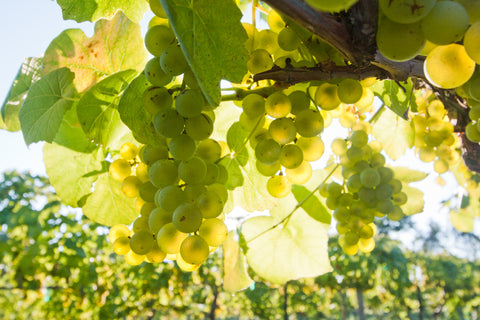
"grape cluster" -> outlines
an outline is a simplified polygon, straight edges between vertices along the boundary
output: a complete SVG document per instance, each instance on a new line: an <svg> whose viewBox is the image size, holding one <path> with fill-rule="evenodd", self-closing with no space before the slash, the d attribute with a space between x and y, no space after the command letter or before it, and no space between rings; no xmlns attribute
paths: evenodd
<svg viewBox="0 0 480 320"><path fill-rule="evenodd" d="M326 206L333 211L333 215L337 222L336 228L342 239L340 242L345 253L354 255L359 249L364 252L369 252L374 249L375 244L373 239L376 229L373 222L375 218L387 216L392 220L399 221L404 215L401 206L407 202L407 196L402 190L402 184L399 180L394 178L394 171L385 165L385 158L381 153L382 147L380 142L374 140L369 142L367 131L360 129L355 129L347 140L337 138L333 141L331 146L333 153L337 156L342 167L343 184L332 182L322 185L319 191L322 196L326 198Z"/></svg>

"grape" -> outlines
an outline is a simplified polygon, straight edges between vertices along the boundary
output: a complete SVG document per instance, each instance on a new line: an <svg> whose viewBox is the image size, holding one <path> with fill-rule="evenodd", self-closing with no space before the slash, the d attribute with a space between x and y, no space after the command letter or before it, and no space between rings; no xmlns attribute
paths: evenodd
<svg viewBox="0 0 480 320"><path fill-rule="evenodd" d="M169 75L164 72L160 65L160 60L158 57L154 57L148 61L145 67L144 73L146 78L152 84L157 87L162 87L168 84L172 81L173 77Z"/></svg>
<svg viewBox="0 0 480 320"><path fill-rule="evenodd" d="M332 84L328 83L325 83L318 87L315 93L315 102L318 106L324 110L331 110L335 109L339 106L341 102L338 96L337 89L337 85Z"/></svg>
<svg viewBox="0 0 480 320"><path fill-rule="evenodd" d="M285 176L281 175L276 175L271 177L270 177L267 182L267 190L271 196L275 197L276 198L283 198L290 194L291 190L291 184Z"/></svg>
<svg viewBox="0 0 480 320"><path fill-rule="evenodd" d="M213 163L209 162L207 164L206 162L207 171L206 169L206 174L205 178L203 182L206 186L207 185L214 183L217 179L219 175L219 169L217 165Z"/></svg>
<svg viewBox="0 0 480 320"><path fill-rule="evenodd" d="M473 23L466 32L464 38L464 42L465 49L467 53L470 57L472 59L478 64L480 64L480 21Z"/></svg>
<svg viewBox="0 0 480 320"><path fill-rule="evenodd" d="M407 203L408 197L404 192L397 192L399 193L395 193L392 197L392 202L393 200L394 204L398 206L403 205Z"/></svg>
<svg viewBox="0 0 480 320"><path fill-rule="evenodd" d="M331 146L332 152L336 155L342 155L346 153L348 148L347 146L347 142L343 139L339 138L336 138L332 141Z"/></svg>
<svg viewBox="0 0 480 320"><path fill-rule="evenodd" d="M160 65L166 74L172 76L177 76L183 73L187 70L188 66L187 62L180 47L175 45L172 45L165 49L162 53L160 57Z"/></svg>
<svg viewBox="0 0 480 320"><path fill-rule="evenodd" d="M312 137L316 136L322 132L324 127L324 121L322 116L320 112L310 109L301 111L295 118L295 123L296 129L299 134L304 137Z"/></svg>
<svg viewBox="0 0 480 320"><path fill-rule="evenodd" d="M175 185L169 185L158 191L155 197L155 202L157 206L168 212L172 212L180 205L186 201L186 197L183 191L179 186Z"/></svg>
<svg viewBox="0 0 480 320"><path fill-rule="evenodd" d="M470 80L466 83L469 83L469 89L468 94L469 92L470 97L476 100L480 100L480 76L474 74Z"/></svg>
<svg viewBox="0 0 480 320"><path fill-rule="evenodd" d="M193 235L188 237L182 242L180 250L181 257L188 263L193 264L200 264L204 262L208 258L209 252L209 247L207 243L201 236L197 235Z"/></svg>
<svg viewBox="0 0 480 320"><path fill-rule="evenodd" d="M211 247L216 247L220 245L224 242L228 235L228 231L227 227L224 222L219 219L214 218L210 219L205 219L199 229L199 234L207 243Z"/></svg>
<svg viewBox="0 0 480 320"><path fill-rule="evenodd" d="M353 147L361 148L368 144L368 135L365 131L357 130L358 131L353 131L350 138Z"/></svg>
<svg viewBox="0 0 480 320"><path fill-rule="evenodd" d="M125 261L130 265L135 266L140 265L145 259L145 255L139 255L132 251L130 251L123 257L125 257Z"/></svg>
<svg viewBox="0 0 480 320"><path fill-rule="evenodd" d="M474 24L476 22L480 20L480 3L476 0L455 0L458 2L462 4L469 14L470 24Z"/></svg>
<svg viewBox="0 0 480 320"><path fill-rule="evenodd" d="M480 106L472 106L470 110L469 111L469 116L472 121L474 121L478 122L480 119Z"/></svg>
<svg viewBox="0 0 480 320"><path fill-rule="evenodd" d="M362 96L355 104L355 105L360 112L363 112L367 110L372 107L374 100L375 96L372 90L372 89L363 87L363 91Z"/></svg>
<svg viewBox="0 0 480 320"><path fill-rule="evenodd" d="M207 169L206 165L204 161L198 157L193 157L190 159L185 161L181 161L181 162L178 168L178 176L184 181L188 184L196 184L203 183L206 175Z"/></svg>
<svg viewBox="0 0 480 320"><path fill-rule="evenodd" d="M402 212L404 211L398 206L394 206L394 209L389 213L388 214L388 218L393 221L399 221L406 215Z"/></svg>
<svg viewBox="0 0 480 320"><path fill-rule="evenodd" d="M360 173L360 179L363 186L367 188L371 188L375 187L380 184L381 180L381 177L377 170L373 168L369 168L364 170Z"/></svg>
<svg viewBox="0 0 480 320"><path fill-rule="evenodd" d="M279 32L285 27L285 23L281 17L276 11L272 10L268 13L267 20L267 22L270 28L273 32Z"/></svg>
<svg viewBox="0 0 480 320"><path fill-rule="evenodd" d="M324 152L324 144L321 138L317 136L313 137L299 137L296 142L296 145L299 146L303 153L304 160L309 161L315 161L321 158Z"/></svg>
<svg viewBox="0 0 480 320"><path fill-rule="evenodd" d="M145 35L144 42L147 49L151 54L157 57L160 57L163 51L167 48L175 43L176 39L174 34L172 30L168 27L164 25L156 25L149 29Z"/></svg>
<svg viewBox="0 0 480 320"><path fill-rule="evenodd" d="M191 264L186 262L182 257L180 253L177 253L176 255L171 258L174 259L176 261L178 268L184 272L191 272L197 270L199 267L200 269L201 264ZM168 256L167 254L167 258L168 260Z"/></svg>
<svg viewBox="0 0 480 320"><path fill-rule="evenodd" d="M195 154L202 159L207 162L215 162L219 160L221 156L222 152L222 150L221 146L219 142L213 139L207 139L200 141L197 146Z"/></svg>
<svg viewBox="0 0 480 320"><path fill-rule="evenodd" d="M273 30L265 29L258 32L258 33L254 35L254 47L255 49L260 49L264 50L268 52L273 52L277 50L278 48L278 40L277 42L278 37L277 33L272 31Z"/></svg>
<svg viewBox="0 0 480 320"><path fill-rule="evenodd" d="M218 175L214 183L226 184L229 176L227 168L224 165L220 164L216 164L216 165L218 169Z"/></svg>
<svg viewBox="0 0 480 320"><path fill-rule="evenodd" d="M393 190L392 186L391 186L386 183L381 182L375 189L375 196L377 200L391 199L389 198L391 198L393 194Z"/></svg>
<svg viewBox="0 0 480 320"><path fill-rule="evenodd" d="M249 94L242 100L242 104L243 112L251 119L256 119L261 116L265 115L265 99L261 96L257 94Z"/></svg>
<svg viewBox="0 0 480 320"><path fill-rule="evenodd" d="M281 147L275 140L271 139L267 139L260 141L257 145L255 149L255 156L259 162L260 161L266 164L272 164L276 162L280 159Z"/></svg>
<svg viewBox="0 0 480 320"><path fill-rule="evenodd" d="M419 21L427 15L434 6L437 0L379 0L379 6L381 11L390 19L398 23L405 24L413 23Z"/></svg>
<svg viewBox="0 0 480 320"><path fill-rule="evenodd" d="M288 168L285 170L287 178L292 184L302 185L309 181L312 176L313 173L312 168L309 162L307 161L303 161L301 165L296 168L292 169L288 169Z"/></svg>
<svg viewBox="0 0 480 320"><path fill-rule="evenodd" d="M148 24L148 28L152 28L153 26L160 25L164 25L168 27L169 26L169 22L167 18L162 18L158 16L154 15L150 20Z"/></svg>
<svg viewBox="0 0 480 320"><path fill-rule="evenodd" d="M133 233L140 232L138 231L145 230L149 230L148 221L148 217L144 216L140 216L134 221L132 229Z"/></svg>
<svg viewBox="0 0 480 320"><path fill-rule="evenodd" d="M426 39L437 45L445 45L460 40L468 28L469 24L469 17L468 13L462 5L454 1L441 1L436 3L432 10L429 13L421 22L421 26Z"/></svg>
<svg viewBox="0 0 480 320"><path fill-rule="evenodd" d="M364 253L368 253L372 252L375 247L375 241L373 238L363 239L365 238L360 238L358 244L358 249Z"/></svg>
<svg viewBox="0 0 480 320"><path fill-rule="evenodd" d="M253 74L255 74L263 72L269 70L274 66L273 61L270 55L267 50L263 49L257 49L252 52L247 63L248 70Z"/></svg>
<svg viewBox="0 0 480 320"><path fill-rule="evenodd" d="M167 159L169 155L167 146L165 145L160 145L156 146L150 145L146 145L141 148L139 153L140 157L145 164L149 166L151 165L158 160L165 159Z"/></svg>
<svg viewBox="0 0 480 320"><path fill-rule="evenodd" d="M154 202L155 196L156 191L157 193L158 188L153 185L150 181L148 181L141 184L139 190L139 194L140 198L147 202ZM139 178L140 182L142 181Z"/></svg>
<svg viewBox="0 0 480 320"><path fill-rule="evenodd" d="M339 120L340 125L345 128L351 128L354 126L357 119L355 115L352 112L346 111L340 115Z"/></svg>
<svg viewBox="0 0 480 320"><path fill-rule="evenodd" d="M318 10L330 12L338 12L346 10L349 8L359 0L334 0L336 1L328 0L306 0L307 3Z"/></svg>
<svg viewBox="0 0 480 320"><path fill-rule="evenodd" d="M365 151L361 148L358 148L353 146L349 148L346 153L346 157L348 158L349 162L354 163L360 160L362 160L365 155Z"/></svg>
<svg viewBox="0 0 480 320"><path fill-rule="evenodd" d="M158 17L166 19L167 17L167 16L161 4L160 0L149 0L149 5L152 12Z"/></svg>
<svg viewBox="0 0 480 320"><path fill-rule="evenodd" d="M114 243L116 239L120 238L121 237L129 237L131 232L130 231L126 225L121 224L117 224L113 226L112 226L109 232L108 237L109 241L112 243Z"/></svg>
<svg viewBox="0 0 480 320"><path fill-rule="evenodd" d="M157 208L153 209L149 217L148 221L149 229L152 233L157 234L161 227L162 227L168 223L172 222L172 219L173 213L162 209L163 208L155 207Z"/></svg>
<svg viewBox="0 0 480 320"><path fill-rule="evenodd" d="M224 203L221 198L218 194L211 190L207 190L207 191L203 193L198 197L197 201L197 205L203 217L207 219L210 218L214 218L220 215L223 211Z"/></svg>
<svg viewBox="0 0 480 320"><path fill-rule="evenodd" d="M393 204L392 200L388 199L381 199L383 200L379 200L376 206L376 210L384 214L387 214L393 210L393 208L394 204Z"/></svg>
<svg viewBox="0 0 480 320"><path fill-rule="evenodd" d="M139 196L139 191L142 184L142 182L135 176L127 176L129 177L125 178L122 184L122 191L125 196L129 198L134 198Z"/></svg>
<svg viewBox="0 0 480 320"><path fill-rule="evenodd" d="M217 194L219 196L223 203L227 203L226 202L228 199L228 191L225 185L224 184L216 183L215 183L208 186L208 190L213 192Z"/></svg>
<svg viewBox="0 0 480 320"><path fill-rule="evenodd" d="M468 123L465 129L465 133L467 138L471 141L477 143L479 143L480 141L480 132L477 127L476 125L471 122L469 123Z"/></svg>
<svg viewBox="0 0 480 320"><path fill-rule="evenodd" d="M380 175L381 177L381 183L388 183L393 179L394 175L394 173L392 169L387 167L379 167L378 169L377 167L377 171Z"/></svg>
<svg viewBox="0 0 480 320"><path fill-rule="evenodd" d="M295 115L306 109L309 109L310 105L310 100L309 96L303 91L297 90L289 94L288 97L291 102L291 113Z"/></svg>
<svg viewBox="0 0 480 320"><path fill-rule="evenodd" d="M288 116L292 108L291 102L289 98L284 93L280 92L275 92L266 99L265 106L266 113L270 116L274 118L282 118Z"/></svg>
<svg viewBox="0 0 480 320"><path fill-rule="evenodd" d="M200 115L205 103L203 96L200 91L194 90L187 90L180 93L177 97L175 101L175 107L178 113L185 118L192 118Z"/></svg>
<svg viewBox="0 0 480 320"><path fill-rule="evenodd" d="M256 162L256 167L258 172L263 175L268 177L273 175L277 173L277 172L281 170L281 166L279 161L277 161L271 164L266 164L258 160Z"/></svg>
<svg viewBox="0 0 480 320"><path fill-rule="evenodd" d="M211 118L205 113L201 113L201 114L195 117L185 119L185 130L188 135L195 140L203 140L209 138L213 131L213 122Z"/></svg>
<svg viewBox="0 0 480 320"><path fill-rule="evenodd" d="M475 62L467 54L464 47L458 44L452 44L444 46L439 46L433 49L426 58L424 65L424 70L428 80L434 85L446 89L450 89L459 87L468 81L473 74L475 67Z"/></svg>
<svg viewBox="0 0 480 320"><path fill-rule="evenodd" d="M442 174L448 171L449 169L449 165L445 160L441 159L437 159L434 163L434 171L440 174Z"/></svg>
<svg viewBox="0 0 480 320"><path fill-rule="evenodd" d="M360 174L355 174L351 176L350 176L347 181L347 187L350 192L355 192L359 190L362 186L362 184L360 178Z"/></svg>
<svg viewBox="0 0 480 320"><path fill-rule="evenodd" d="M170 160L163 159L157 161L150 167L149 172L150 182L151 180L152 184L158 188L162 188L169 185L174 184L177 180L178 177L176 164Z"/></svg>
<svg viewBox="0 0 480 320"><path fill-rule="evenodd" d="M157 263L161 262L165 259L166 255L158 246L158 245L155 241L153 247L146 255L146 261L150 263Z"/></svg>
<svg viewBox="0 0 480 320"><path fill-rule="evenodd" d="M363 94L363 88L359 81L351 79L344 79L339 83L337 91L338 97L343 103L349 104L353 104L357 102L361 98Z"/></svg>
<svg viewBox="0 0 480 320"><path fill-rule="evenodd" d="M120 255L124 255L127 254L130 250L130 240L129 238L125 236L120 236L122 237L118 237L113 243L113 250L116 254Z"/></svg>
<svg viewBox="0 0 480 320"><path fill-rule="evenodd" d="M142 255L146 254L147 253L152 249L153 249L154 243L153 236L151 232L146 230L142 230L138 232L137 232L131 237L130 242L130 246L131 250L137 254Z"/></svg>
<svg viewBox="0 0 480 320"><path fill-rule="evenodd" d="M243 112L242 111L239 118L239 122L241 126L245 131L249 131L258 130L264 126L265 122L265 117L263 116L259 117L255 119L248 116Z"/></svg>
<svg viewBox="0 0 480 320"><path fill-rule="evenodd" d="M175 228L182 232L187 233L192 233L198 230L202 222L202 213L196 205L189 203L184 203L176 208L173 214L172 221Z"/></svg>
<svg viewBox="0 0 480 320"><path fill-rule="evenodd" d="M173 99L167 89L163 87L151 87L144 91L142 98L144 109L149 113L154 116L159 112L167 109L171 107L173 103Z"/></svg>
<svg viewBox="0 0 480 320"><path fill-rule="evenodd" d="M443 118L446 113L446 112L445 108L443 104L440 100L434 100L429 104L427 108L428 114L430 117L439 118L439 119Z"/></svg>
<svg viewBox="0 0 480 320"><path fill-rule="evenodd" d="M113 161L110 165L109 169L109 173L112 178L119 181L123 181L126 177L130 176L131 172L131 168L130 164L127 160L123 159L118 159Z"/></svg>
<svg viewBox="0 0 480 320"><path fill-rule="evenodd" d="M293 144L287 144L289 145L284 145L281 150L280 159L280 164L286 168L291 169L298 168L296 167L300 166L303 161L303 153L301 149L297 145Z"/></svg>
<svg viewBox="0 0 480 320"><path fill-rule="evenodd" d="M140 162L135 169L135 174L142 182L146 182L149 181L148 172L148 167L145 163L141 162Z"/></svg>
<svg viewBox="0 0 480 320"><path fill-rule="evenodd" d="M294 121L292 119L284 117L285 118L277 118L271 122L268 130L270 135L274 140L280 144L286 144L294 140L296 136L296 129Z"/></svg>
<svg viewBox="0 0 480 320"><path fill-rule="evenodd" d="M434 161L436 157L436 153L434 148L426 146L427 147L420 147L418 150L418 155L420 160L424 162L430 162Z"/></svg>
<svg viewBox="0 0 480 320"><path fill-rule="evenodd" d="M196 203L197 199L202 193L206 192L207 188L202 184L187 184L184 189L185 197L186 197L186 201L190 203Z"/></svg>
<svg viewBox="0 0 480 320"><path fill-rule="evenodd" d="M299 46L301 42L301 40L293 30L287 27L279 31L277 40L280 48L286 51L292 51L296 50Z"/></svg>
<svg viewBox="0 0 480 320"><path fill-rule="evenodd" d="M196 144L194 140L189 136L185 134L181 134L171 139L169 143L169 149L171 153L175 160L186 160L190 159L194 155L196 148Z"/></svg>
<svg viewBox="0 0 480 320"><path fill-rule="evenodd" d="M164 137L172 138L176 136L181 134L186 124L183 117L173 108L169 108L165 110L162 110L155 115L154 120L154 127L156 132L160 135Z"/></svg>
<svg viewBox="0 0 480 320"><path fill-rule="evenodd" d="M393 61L406 61L411 59L418 55L425 45L426 40L422 32L420 23L404 24L398 23L384 17L379 19L379 23L376 38L378 48L382 55Z"/></svg>
<svg viewBox="0 0 480 320"><path fill-rule="evenodd" d="M160 250L168 254L174 254L179 252L181 244L184 239L188 237L188 234L177 230L173 223L167 223L159 230L156 238L158 246L159 246Z"/></svg>

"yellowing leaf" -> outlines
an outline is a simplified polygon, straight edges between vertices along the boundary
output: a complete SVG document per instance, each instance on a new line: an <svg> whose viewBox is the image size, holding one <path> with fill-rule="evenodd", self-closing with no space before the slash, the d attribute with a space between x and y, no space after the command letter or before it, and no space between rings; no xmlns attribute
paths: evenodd
<svg viewBox="0 0 480 320"><path fill-rule="evenodd" d="M223 245L224 261L224 269L223 286L226 292L236 292L244 289L250 286L254 282L249 276L246 269L246 262L245 257L238 243L234 238L234 232L230 231Z"/></svg>

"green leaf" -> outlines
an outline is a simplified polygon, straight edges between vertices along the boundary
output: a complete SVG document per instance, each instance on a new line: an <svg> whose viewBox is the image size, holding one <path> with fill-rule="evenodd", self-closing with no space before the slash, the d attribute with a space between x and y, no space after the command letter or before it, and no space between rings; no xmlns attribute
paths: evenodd
<svg viewBox="0 0 480 320"><path fill-rule="evenodd" d="M243 174L241 169L241 165L239 161L235 158L234 158L227 156L220 161L220 164L224 166L227 170L228 174L228 178L226 183L225 184L226 188L229 190L233 190L238 187L242 186L244 182Z"/></svg>
<svg viewBox="0 0 480 320"><path fill-rule="evenodd" d="M406 204L401 207L406 215L411 215L423 212L424 208L425 202L423 198L424 194L421 190L418 189L405 184L404 184L402 188L402 192L406 193L408 198L408 200Z"/></svg>
<svg viewBox="0 0 480 320"><path fill-rule="evenodd" d="M240 248L239 243L234 239L235 231L230 231L223 245L223 257L224 267L223 286L226 292L236 292L244 289L250 286L254 282L248 275L246 267L246 260L244 255Z"/></svg>
<svg viewBox="0 0 480 320"><path fill-rule="evenodd" d="M74 0L57 0L58 5L62 8L63 20L74 20L78 22L90 21L93 22L102 18L111 19L115 15L118 10L122 10L129 19L137 23L141 21L145 12L149 9L148 2L144 0L133 1L129 0L84 0L80 1Z"/></svg>
<svg viewBox="0 0 480 320"><path fill-rule="evenodd" d="M125 70L111 75L97 83L84 94L78 103L77 108L77 112L78 118L83 129L87 136L95 142L105 147L110 146L128 132L128 129L121 120L117 107L121 94L136 75L138 73L134 70Z"/></svg>
<svg viewBox="0 0 480 320"><path fill-rule="evenodd" d="M422 180L426 178L428 175L427 173L420 171L408 168L409 167L391 167L391 168L394 172L394 176L395 178L400 180L405 183L417 182Z"/></svg>
<svg viewBox="0 0 480 320"><path fill-rule="evenodd" d="M107 172L100 175L94 186L94 191L87 199L82 209L84 214L90 219L98 223L108 226L112 226L116 224L130 224L139 214L135 209L135 198L127 198L123 193L121 189L122 182L115 180Z"/></svg>
<svg viewBox="0 0 480 320"><path fill-rule="evenodd" d="M301 207L309 216L318 221L327 224L331 224L331 216L329 212L314 193L312 196L312 192L303 186L297 185L292 185L292 192L298 202L301 203Z"/></svg>
<svg viewBox="0 0 480 320"><path fill-rule="evenodd" d="M214 0L160 0L163 6L186 58L199 83L202 90L209 104L216 107L220 102L220 80L225 79L233 82L240 83L247 71L246 65L248 58L248 54L244 44L247 39L247 35L240 21L243 15L233 0L218 1Z"/></svg>
<svg viewBox="0 0 480 320"><path fill-rule="evenodd" d="M376 96L377 96L383 101L386 106L403 119L408 120L408 111L411 107L415 112L417 109L415 96L413 92L414 88L411 80L405 83L402 83L402 88L397 82L390 80L386 80L382 81L377 81L372 88Z"/></svg>
<svg viewBox="0 0 480 320"><path fill-rule="evenodd" d="M144 109L142 99L143 92L150 86L150 84L142 72L140 75L131 82L124 92L119 102L118 109L121 120L128 126L136 140L144 144L155 144L158 139L158 135L155 131L152 121L152 116Z"/></svg>
<svg viewBox="0 0 480 320"><path fill-rule="evenodd" d="M91 141L85 134L82 128L78 119L77 112L77 105L79 104L74 104L71 109L66 112L63 119L59 129L55 137L54 142L60 145L70 149L74 151L88 153L97 148L96 144Z"/></svg>
<svg viewBox="0 0 480 320"><path fill-rule="evenodd" d="M242 226L242 234L249 248L246 254L248 264L258 275L267 280L279 284L292 280L307 277L319 276L332 270L328 254L328 237L327 233L329 225L318 222L301 209L297 209L283 224L276 225L280 222L279 218L262 216L248 219ZM295 206L296 201L290 195L288 200L282 200L277 208L284 213L278 216L287 216Z"/></svg>
<svg viewBox="0 0 480 320"><path fill-rule="evenodd" d="M33 84L19 112L19 117L24 139L27 145L40 141L52 142L61 124L65 112L71 108L75 100L77 93L73 85L74 74L67 68L60 68L48 74Z"/></svg>
<svg viewBox="0 0 480 320"><path fill-rule="evenodd" d="M402 120L401 118L394 113L388 110L384 110L373 126L373 134L383 145L384 150L391 159L396 160L405 154L406 150L413 145L414 139L414 130L413 130L410 122Z"/></svg>
<svg viewBox="0 0 480 320"><path fill-rule="evenodd" d="M43 151L43 158L50 183L55 189L57 194L62 202L73 207L78 207L81 199L85 196L91 193L91 188L97 177L92 173L102 170L102 165L103 155L101 151L97 149L90 153L85 153L77 152L65 147L53 143L51 144L45 144Z"/></svg>
<svg viewBox="0 0 480 320"><path fill-rule="evenodd" d="M456 212L452 210L450 212L450 220L455 229L461 232L468 233L473 232L474 228L475 216L474 212L472 210L464 209L459 211L461 212Z"/></svg>
<svg viewBox="0 0 480 320"><path fill-rule="evenodd" d="M95 25L95 32L91 38L87 38L83 31L79 29L68 29L64 31L51 42L45 53L43 64L46 73L62 67L67 67L76 74L74 84L79 92L85 91L104 77L122 70L132 69L140 72L145 66L147 55L141 34L140 26L130 21L123 14L119 13L111 20L100 20Z"/></svg>
<svg viewBox="0 0 480 320"><path fill-rule="evenodd" d="M26 58L22 64L12 84L5 100L1 108L1 115L5 124L5 129L13 132L20 130L20 121L18 115L19 110L32 84L39 80L41 76L40 71L42 62L42 58Z"/></svg>

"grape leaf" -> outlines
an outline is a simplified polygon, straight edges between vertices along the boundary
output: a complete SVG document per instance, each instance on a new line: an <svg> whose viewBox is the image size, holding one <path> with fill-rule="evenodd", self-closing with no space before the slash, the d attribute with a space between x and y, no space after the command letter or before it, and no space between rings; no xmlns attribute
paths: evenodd
<svg viewBox="0 0 480 320"><path fill-rule="evenodd" d="M130 69L141 71L145 66L147 55L141 34L140 26L131 22L123 14L119 13L111 20L100 20L95 25L95 32L91 38L87 38L83 31L79 29L68 29L64 31L51 42L45 53L43 64L46 73L61 67L69 67L75 74L74 84L79 92L85 91L102 78L118 71Z"/></svg>
<svg viewBox="0 0 480 320"><path fill-rule="evenodd" d="M20 130L20 122L18 115L19 110L32 84L39 80L41 76L40 71L42 62L42 58L26 58L22 64L15 78L4 102L1 108L1 115L5 124L5 129L13 132Z"/></svg>
<svg viewBox="0 0 480 320"><path fill-rule="evenodd" d="M145 144L155 144L158 139L158 135L153 126L151 115L143 107L142 97L143 93L150 85L143 73L142 73L130 83L124 92L119 102L118 109L121 119L130 129L136 140Z"/></svg>
<svg viewBox="0 0 480 320"><path fill-rule="evenodd" d="M401 118L394 113L384 109L380 116L373 126L373 134L383 145L384 150L391 159L396 160L402 156L409 147L413 146L414 138L414 131L410 122L402 120Z"/></svg>
<svg viewBox="0 0 480 320"><path fill-rule="evenodd" d="M54 142L60 145L70 149L74 151L86 153L90 153L93 149L97 148L96 144L91 141L86 135L83 130L78 119L77 112L77 104L74 104L71 109L66 112L63 118L62 122L58 131L55 137Z"/></svg>
<svg viewBox="0 0 480 320"><path fill-rule="evenodd" d="M106 147L110 146L128 132L128 128L122 123L117 107L121 94L125 89L129 83L138 73L134 70L125 70L111 75L97 83L86 92L79 101L77 107L77 113L81 126L88 137L97 143Z"/></svg>
<svg viewBox="0 0 480 320"><path fill-rule="evenodd" d="M327 224L331 224L331 215L315 194L310 195L312 192L303 186L297 185L292 185L292 192L298 202L301 203L301 207L309 216L318 221Z"/></svg>
<svg viewBox="0 0 480 320"><path fill-rule="evenodd" d="M376 96L377 96L383 101L386 106L403 119L408 120L408 111L410 108L415 112L417 108L415 96L413 93L413 84L411 80L405 83L402 83L402 87L396 82L392 80L386 80L382 81L377 81L372 88Z"/></svg>
<svg viewBox="0 0 480 320"><path fill-rule="evenodd" d="M424 172L408 168L409 167L394 167L390 168L394 171L394 177L406 183L416 182L420 181L424 179L428 176L428 174Z"/></svg>
<svg viewBox="0 0 480 320"><path fill-rule="evenodd" d="M91 192L92 185L95 181L97 177L93 173L101 170L103 157L101 150L97 149L90 153L81 153L59 145L55 143L44 145L43 154L43 158L50 183L55 189L57 194L62 202L73 207L79 207L79 201Z"/></svg>
<svg viewBox="0 0 480 320"><path fill-rule="evenodd" d="M24 139L27 145L40 141L52 142L61 124L65 112L71 108L76 98L77 94L72 82L74 78L74 74L67 68L60 68L48 74L33 84L22 106L19 111L19 117Z"/></svg>
<svg viewBox="0 0 480 320"><path fill-rule="evenodd" d="M160 0L163 6L189 65L194 73L209 104L216 107L220 102L220 80L225 79L233 82L240 83L247 71L246 65L248 58L248 54L244 44L247 39L247 35L240 21L242 14L233 0L218 1L214 0Z"/></svg>
<svg viewBox="0 0 480 320"><path fill-rule="evenodd" d="M140 22L144 14L149 8L147 0L130 1L132 0L84 0L80 1L74 0L57 0L58 5L62 8L63 20L74 20L78 22L90 21L93 22L102 18L111 19L116 14L118 10L122 10L129 19L137 23Z"/></svg>
<svg viewBox="0 0 480 320"><path fill-rule="evenodd" d="M474 231L474 225L475 215L473 211L474 210L468 210L471 208L466 208L468 209L463 209L458 212L456 212L453 210L450 211L450 220L454 228L460 232L469 233Z"/></svg>
<svg viewBox="0 0 480 320"><path fill-rule="evenodd" d="M292 280L307 277L314 277L332 271L328 254L328 224L321 223L312 218L301 208L297 209L283 224L277 225L281 220L278 218L287 216L295 206L296 202L292 195L281 200L276 210L281 210L282 214L277 212L275 217L267 217L263 216L250 218L243 225L241 231L248 248L246 255L248 264L258 275L267 280L279 284Z"/></svg>
<svg viewBox="0 0 480 320"><path fill-rule="evenodd" d="M238 243L234 238L234 231L230 231L223 245L224 267L223 286L226 292L236 292L244 289L250 286L254 282L249 276L246 269L246 262L245 257Z"/></svg>
<svg viewBox="0 0 480 320"><path fill-rule="evenodd" d="M112 226L116 224L130 224L139 214L135 208L135 198L127 198L123 193L121 189L122 182L115 180L107 172L98 176L98 178L95 183L93 193L87 198L85 203L82 208L84 214L90 219L98 223L108 226Z"/></svg>
<svg viewBox="0 0 480 320"><path fill-rule="evenodd" d="M408 199L407 203L402 206L403 212L407 215L411 215L423 212L425 203L424 198L423 200L424 193L418 189L405 184L403 184L402 191L403 192L407 195Z"/></svg>

